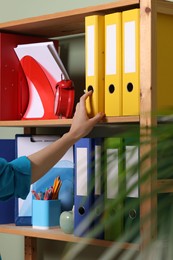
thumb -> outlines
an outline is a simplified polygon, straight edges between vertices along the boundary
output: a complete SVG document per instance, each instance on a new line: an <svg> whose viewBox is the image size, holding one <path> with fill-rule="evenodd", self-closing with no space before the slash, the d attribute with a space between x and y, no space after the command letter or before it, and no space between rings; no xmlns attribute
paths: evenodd
<svg viewBox="0 0 173 260"><path fill-rule="evenodd" d="M93 124L95 124L101 121L105 115L104 113L100 112L98 113L94 116L94 117L89 120L91 120Z"/></svg>

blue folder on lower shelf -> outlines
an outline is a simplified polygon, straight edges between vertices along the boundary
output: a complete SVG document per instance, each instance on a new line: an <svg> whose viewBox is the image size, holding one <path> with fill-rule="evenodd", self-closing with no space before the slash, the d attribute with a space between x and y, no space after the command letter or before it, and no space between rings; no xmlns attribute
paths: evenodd
<svg viewBox="0 0 173 260"><path fill-rule="evenodd" d="M75 204L74 217L74 235L79 236L92 236L90 232L92 231L94 214L91 210L92 206L94 202L94 139L90 138L83 138L74 144L74 148L75 170L75 196L74 200Z"/></svg>
<svg viewBox="0 0 173 260"><path fill-rule="evenodd" d="M16 199L12 198L6 201L0 201L0 224L5 224L14 223L14 214L15 200ZM15 159L15 140L11 139L1 139L0 142L0 156L8 161L11 161Z"/></svg>
<svg viewBox="0 0 173 260"><path fill-rule="evenodd" d="M94 205L93 203L94 222L93 233L94 231L93 237L99 239L104 239L104 222L103 218L104 208L104 183L103 166L104 168L103 161L103 148L104 148L103 144L104 138L95 138L94 142L95 144L95 151L94 174Z"/></svg>

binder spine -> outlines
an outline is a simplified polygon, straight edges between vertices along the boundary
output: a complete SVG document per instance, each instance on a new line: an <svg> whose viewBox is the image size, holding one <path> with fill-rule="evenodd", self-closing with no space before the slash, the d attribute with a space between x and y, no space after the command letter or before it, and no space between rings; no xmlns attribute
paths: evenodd
<svg viewBox="0 0 173 260"><path fill-rule="evenodd" d="M121 66L122 62L122 46L121 48L122 42L121 36L122 34L122 29L121 12L105 15L105 110L106 116L121 116L122 114L122 70Z"/></svg>
<svg viewBox="0 0 173 260"><path fill-rule="evenodd" d="M123 234L124 228L124 199L123 194L125 194L125 186L124 167L123 144L123 139L111 137L112 138L105 138L105 153L106 151L105 158L105 211L104 215L105 219L105 231L104 236L105 240L110 240L114 241L121 238Z"/></svg>
<svg viewBox="0 0 173 260"><path fill-rule="evenodd" d="M74 145L75 171L75 190L74 203L75 207L74 212L74 235L79 236L91 236L91 232L93 225L94 214L91 210L94 202L94 140L89 138L82 138Z"/></svg>
<svg viewBox="0 0 173 260"><path fill-rule="evenodd" d="M87 111L90 116L92 116L96 114L101 111L104 111L104 16L94 15L93 16L89 16L85 18L85 28L86 36L85 41L85 45L86 75L86 91L92 90L93 94L91 98L87 101L86 105L87 107Z"/></svg>
<svg viewBox="0 0 173 260"><path fill-rule="evenodd" d="M126 243L127 242L136 242L139 240L140 232L140 215L139 208L140 204L139 187L139 147L138 138L136 138L130 137L125 139L125 163L126 185L126 189L125 210L125 233L124 231Z"/></svg>
<svg viewBox="0 0 173 260"><path fill-rule="evenodd" d="M140 36L139 24L140 16L139 9L131 9L133 10L124 11L122 14L122 30L123 52L122 50L123 57L122 61L123 73L123 115L139 115L140 90L140 74L139 67L140 57L139 48L140 50L139 41L139 34Z"/></svg>

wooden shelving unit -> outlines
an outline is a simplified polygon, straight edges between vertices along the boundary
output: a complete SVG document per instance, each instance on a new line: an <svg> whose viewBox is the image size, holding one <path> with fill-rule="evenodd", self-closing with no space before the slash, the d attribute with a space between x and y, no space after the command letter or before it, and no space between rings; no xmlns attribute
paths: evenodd
<svg viewBox="0 0 173 260"><path fill-rule="evenodd" d="M162 0L120 0L111 3L57 13L3 23L0 24L0 32L12 32L33 35L52 37L84 33L84 17L93 14L103 14L112 13L116 11L135 8L140 8L140 85L141 91L140 112L140 116L134 117L107 117L103 123L138 123L141 129L142 138L148 140L147 145L140 147L140 156L142 157L145 153L151 151L155 142L151 136L151 127L157 125L156 117L152 113L156 108L156 99L157 81L156 72L157 68L156 55L156 49L157 25L156 18L158 13L173 15L173 3ZM31 239L31 240L25 239L26 249L26 260L34 259L32 249L29 256L28 249L33 238L41 238L59 240L69 242L82 242L97 246L110 247L114 243L107 241L91 240L87 240L64 234L59 229L55 230L43 231L34 230L29 227L16 227L13 225L0 225L0 232L4 233L21 235ZM142 250L151 242L156 235L156 231L157 221L156 216L152 216L145 223L141 223L141 241L140 245L124 243L119 245L123 249L129 249ZM69 126L72 120L60 119L58 120L44 120L0 121L0 127L7 127L16 126L23 127L40 127ZM173 192L173 181L169 180L157 180L157 173L153 171L153 175L142 184L140 188L140 194L152 194L153 190L158 189L162 192ZM153 207L157 207L156 196L149 198L140 205L140 213L141 217L147 215L152 211ZM141 166L140 170L141 178L145 172L145 169L149 168L156 162L156 158L151 155Z"/></svg>

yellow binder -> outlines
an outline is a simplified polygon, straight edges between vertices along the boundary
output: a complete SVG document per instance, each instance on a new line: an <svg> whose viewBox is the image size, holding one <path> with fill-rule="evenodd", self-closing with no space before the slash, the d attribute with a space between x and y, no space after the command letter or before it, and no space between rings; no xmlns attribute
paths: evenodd
<svg viewBox="0 0 173 260"><path fill-rule="evenodd" d="M121 25L122 24L121 17L121 12L105 15L105 112L106 116L121 116L122 114L122 88L121 83L122 85L121 66L122 55L121 46L121 30L122 32Z"/></svg>
<svg viewBox="0 0 173 260"><path fill-rule="evenodd" d="M173 36L172 32L173 24L173 16L159 13L157 16L157 92L157 111L158 115L172 114L173 108L173 89L172 85L173 79L173 73L172 68L173 54L172 50L173 46Z"/></svg>
<svg viewBox="0 0 173 260"><path fill-rule="evenodd" d="M123 115L139 115L140 92L140 85L139 56L139 47L140 49L139 42L139 22L140 16L139 9L134 9L132 10L124 11L122 14L122 29L123 33L122 38L123 44L123 48L122 52L123 56L122 67L123 65Z"/></svg>
<svg viewBox="0 0 173 260"><path fill-rule="evenodd" d="M89 16L85 18L85 47L86 75L86 87L85 87L87 91L91 90L93 91L93 95L87 101L86 106L89 116L93 116L99 112L104 112L104 16L96 15L92 15L94 16Z"/></svg>

